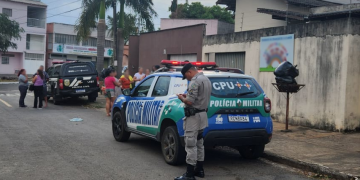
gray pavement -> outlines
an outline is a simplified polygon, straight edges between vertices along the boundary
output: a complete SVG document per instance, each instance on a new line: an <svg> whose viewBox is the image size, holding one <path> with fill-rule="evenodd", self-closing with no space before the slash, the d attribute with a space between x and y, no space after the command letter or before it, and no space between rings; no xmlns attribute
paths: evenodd
<svg viewBox="0 0 360 180"><path fill-rule="evenodd" d="M127 179L136 180L140 179L161 180L171 180L176 176L184 173L185 165L179 166L169 166L163 160L159 143L143 137L132 134L129 142L125 143L116 142L112 135L110 118L105 116L104 112L98 109L86 108L82 103L86 104L86 98L68 100L65 105L57 106L53 105L50 99L49 107L41 110L31 108L33 101L33 96L27 96L26 101L28 108L18 108L18 96L8 94L17 93L14 88L0 86L0 92L3 94L0 99L9 105L0 101L0 180L19 179L35 180L40 179L92 179L96 180L103 179ZM205 165L206 179L239 180L255 179L264 180L301 180L310 178L304 176L298 171L261 160L245 160L236 152L209 148L206 152L206 161ZM70 118L82 118L83 122L69 122Z"/></svg>

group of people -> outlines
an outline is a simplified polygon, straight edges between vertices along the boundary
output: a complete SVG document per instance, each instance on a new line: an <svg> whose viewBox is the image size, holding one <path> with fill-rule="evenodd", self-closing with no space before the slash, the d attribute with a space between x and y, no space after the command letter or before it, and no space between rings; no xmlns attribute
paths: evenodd
<svg viewBox="0 0 360 180"><path fill-rule="evenodd" d="M48 103L47 102L47 88L46 84L49 78L48 74L44 71L44 66L40 66L36 73L33 75L32 80L31 78L32 84L30 90L34 91L34 101L33 108L36 108L41 109L47 107ZM27 105L25 105L25 98L27 94L29 87L29 81L26 70L25 69L21 69L18 74L19 88L20 93L19 106L23 108L27 107ZM45 106L43 106L43 100L45 100Z"/></svg>
<svg viewBox="0 0 360 180"><path fill-rule="evenodd" d="M116 90L118 88L116 87L121 88L121 91L126 94L130 94L131 89L132 91L133 85L131 84L135 83L135 87L136 86L145 78L151 74L150 70L146 69L144 74L142 67L139 67L138 72L136 72L133 78L129 73L129 69L125 69L122 76L118 80L116 77L117 74L115 69L110 69L104 80L105 89L106 105L106 110L107 116L110 116L110 113L113 105L118 94ZM153 70L157 70L161 67L157 65L155 66L154 66Z"/></svg>

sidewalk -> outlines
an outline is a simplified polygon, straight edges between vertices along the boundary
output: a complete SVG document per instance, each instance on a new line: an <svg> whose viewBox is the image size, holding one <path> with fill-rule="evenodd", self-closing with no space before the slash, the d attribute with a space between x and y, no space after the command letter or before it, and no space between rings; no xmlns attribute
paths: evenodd
<svg viewBox="0 0 360 180"><path fill-rule="evenodd" d="M322 171L319 173L325 173L334 177L344 179L351 179L351 177L360 177L360 133L353 133L345 134L337 132L332 132L314 129L298 126L288 126L293 131L286 133L280 131L285 129L285 124L274 122L274 129L272 141L265 147L265 155L264 157L274 161L280 161L294 167L306 167L306 169L311 170Z"/></svg>

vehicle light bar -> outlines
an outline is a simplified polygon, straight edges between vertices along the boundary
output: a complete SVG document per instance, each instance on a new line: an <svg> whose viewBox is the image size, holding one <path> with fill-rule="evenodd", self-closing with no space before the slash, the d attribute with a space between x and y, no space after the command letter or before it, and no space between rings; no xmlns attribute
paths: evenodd
<svg viewBox="0 0 360 180"><path fill-rule="evenodd" d="M182 61L166 60L162 60L161 63L162 65L166 65L170 66L168 65L179 66L184 66L186 64L190 63L194 66L199 67L204 67L217 66L215 62L186 62Z"/></svg>

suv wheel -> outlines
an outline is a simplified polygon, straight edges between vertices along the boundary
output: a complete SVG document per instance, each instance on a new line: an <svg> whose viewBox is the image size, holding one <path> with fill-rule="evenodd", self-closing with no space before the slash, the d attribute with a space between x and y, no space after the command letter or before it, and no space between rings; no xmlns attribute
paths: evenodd
<svg viewBox="0 0 360 180"><path fill-rule="evenodd" d="M170 126L165 129L165 130L161 138L161 144L163 156L166 162L167 163L171 165L175 165L183 163L185 159L185 151L180 142L180 139L177 132L176 126Z"/></svg>
<svg viewBox="0 0 360 180"><path fill-rule="evenodd" d="M264 151L265 147L265 145L255 145L253 146L248 146L238 147L239 152L243 158L248 159L256 159L262 155Z"/></svg>
<svg viewBox="0 0 360 180"><path fill-rule="evenodd" d="M90 94L88 97L89 102L95 102L97 97L96 94Z"/></svg>
<svg viewBox="0 0 360 180"><path fill-rule="evenodd" d="M131 133L126 131L126 122L124 117L120 111L117 111L113 116L112 123L112 127L113 135L116 141L123 142L128 141L129 137L130 137Z"/></svg>
<svg viewBox="0 0 360 180"><path fill-rule="evenodd" d="M54 105L59 105L60 103L60 98L57 98L53 96L53 101Z"/></svg>

